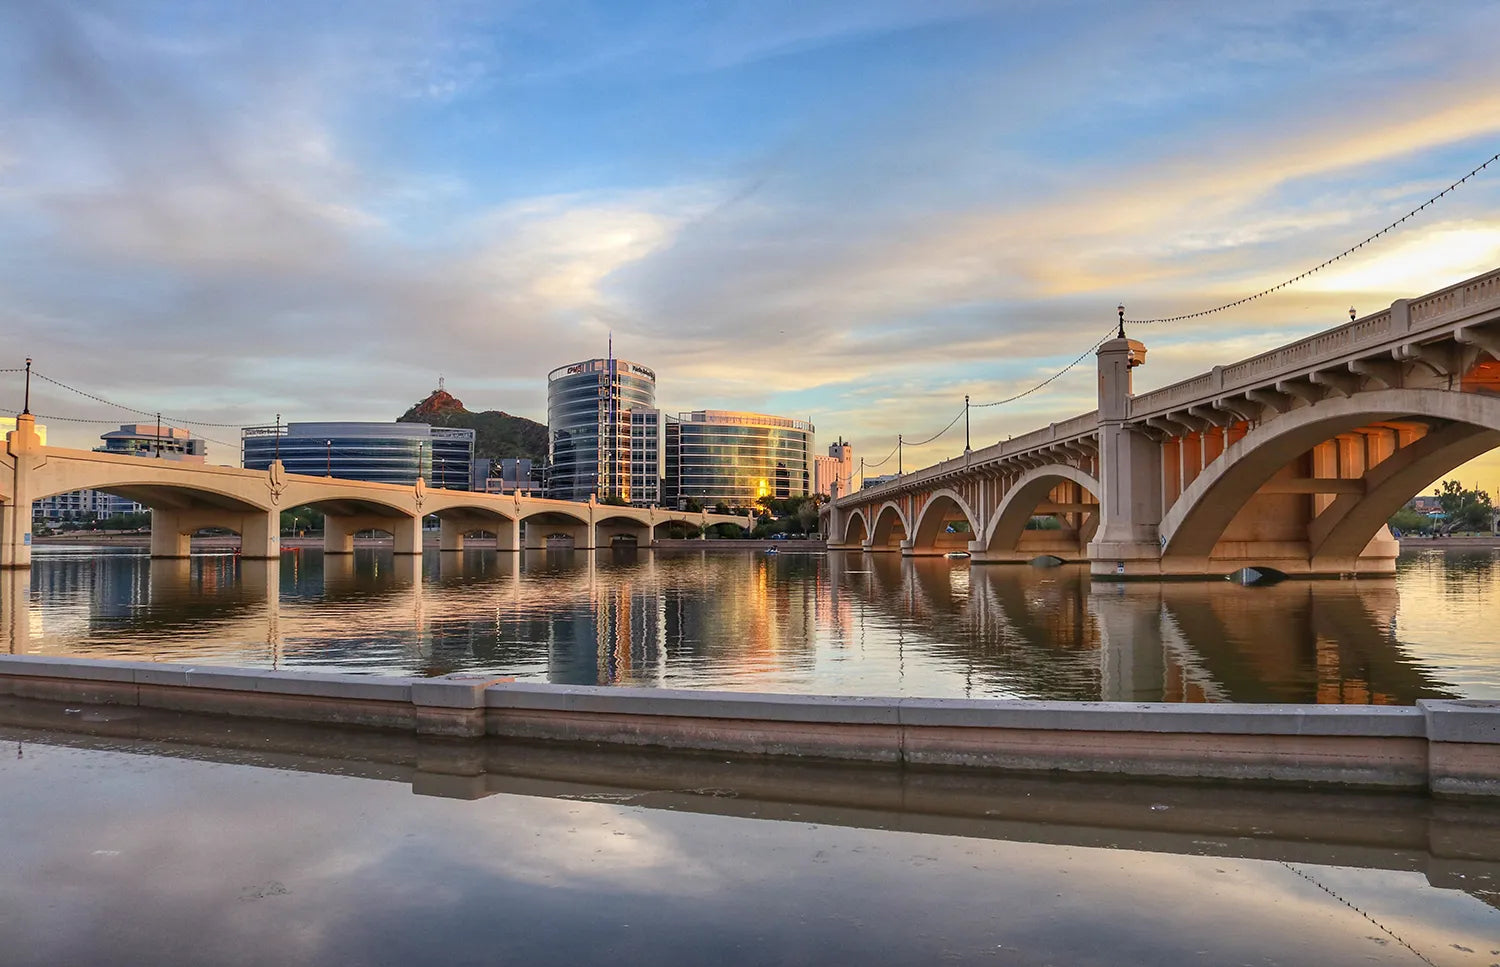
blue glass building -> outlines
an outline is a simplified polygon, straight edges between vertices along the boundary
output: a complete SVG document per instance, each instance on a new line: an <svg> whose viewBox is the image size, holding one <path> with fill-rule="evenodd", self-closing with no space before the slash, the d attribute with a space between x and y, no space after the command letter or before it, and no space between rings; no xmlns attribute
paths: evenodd
<svg viewBox="0 0 1500 967"><path fill-rule="evenodd" d="M475 438L475 430L439 427L416 423L319 422L245 428L242 432L242 463L245 468L265 470L278 456L288 473L334 477L380 483L413 485L419 474L429 486L458 490L470 490Z"/></svg>

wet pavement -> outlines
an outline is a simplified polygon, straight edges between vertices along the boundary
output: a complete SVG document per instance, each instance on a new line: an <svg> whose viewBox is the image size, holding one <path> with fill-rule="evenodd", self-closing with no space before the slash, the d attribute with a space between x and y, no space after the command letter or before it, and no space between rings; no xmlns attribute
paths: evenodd
<svg viewBox="0 0 1500 967"><path fill-rule="evenodd" d="M382 735L9 700L0 703L0 954L4 964L928 964L1494 964L1500 958L1500 811L1410 797L984 776L479 743L443 743Z"/></svg>

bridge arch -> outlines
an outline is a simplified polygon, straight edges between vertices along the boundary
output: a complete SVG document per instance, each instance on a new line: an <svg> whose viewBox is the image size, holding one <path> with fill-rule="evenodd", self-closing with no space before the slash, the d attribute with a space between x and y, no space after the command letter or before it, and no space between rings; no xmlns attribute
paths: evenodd
<svg viewBox="0 0 1500 967"><path fill-rule="evenodd" d="M1097 499L1102 490L1099 481L1086 471L1067 464L1054 464L1031 469L1022 474L1007 491L983 535L984 552L1008 552L1020 550L1026 527L1038 508L1059 485L1070 483ZM1098 524L1096 519L1092 524L1086 521L1077 536L1078 548L1082 548L1091 536L1091 530ZM1038 550L1071 550L1071 548L1038 548Z"/></svg>
<svg viewBox="0 0 1500 967"><path fill-rule="evenodd" d="M952 489L942 488L931 492L919 513L911 533L910 545L912 550L930 550L938 547L942 528L952 511L957 510L969 525L969 535L950 543L957 549L966 549L969 541L979 537L980 518L961 495Z"/></svg>
<svg viewBox="0 0 1500 967"><path fill-rule="evenodd" d="M515 516L493 505L481 505L471 501L456 500L429 511L439 520L439 546L441 551L460 551L464 549L466 538L475 535L495 538L497 549L513 550L518 548L518 523Z"/></svg>
<svg viewBox="0 0 1500 967"><path fill-rule="evenodd" d="M849 546L865 544L869 540L870 529L863 510L856 509L849 512L846 518L842 535L838 535L836 543Z"/></svg>
<svg viewBox="0 0 1500 967"><path fill-rule="evenodd" d="M653 539L653 525L636 514L612 513L608 516L599 517L595 523L595 542L597 547L609 547L616 543L632 543L639 547L649 546Z"/></svg>
<svg viewBox="0 0 1500 967"><path fill-rule="evenodd" d="M104 474L70 474L63 477L50 479L43 477L32 499L37 500L79 490L93 490L111 494L151 507L161 506L170 509L198 506L207 509L220 509L239 513L268 512L273 509L268 499L260 500L246 496L243 488L216 486L213 480L186 482L111 477Z"/></svg>
<svg viewBox="0 0 1500 967"><path fill-rule="evenodd" d="M573 550L591 550L594 546L594 529L587 517L562 509L548 508L521 515L520 521L524 526L524 545L527 550L544 550L549 548L549 538L570 539Z"/></svg>
<svg viewBox="0 0 1500 967"><path fill-rule="evenodd" d="M1376 423L1396 421L1426 424L1428 433L1365 471L1360 492L1339 493L1307 526L1307 560L1352 562L1380 532L1389 516L1430 482L1500 444L1500 397L1433 389L1383 389L1324 400L1260 423L1227 448L1192 481L1164 516L1159 528L1163 558L1208 559L1246 504L1276 475L1319 444Z"/></svg>
<svg viewBox="0 0 1500 967"><path fill-rule="evenodd" d="M869 538L869 546L879 548L897 548L910 532L906 515L896 503L888 501L881 506L876 514Z"/></svg>

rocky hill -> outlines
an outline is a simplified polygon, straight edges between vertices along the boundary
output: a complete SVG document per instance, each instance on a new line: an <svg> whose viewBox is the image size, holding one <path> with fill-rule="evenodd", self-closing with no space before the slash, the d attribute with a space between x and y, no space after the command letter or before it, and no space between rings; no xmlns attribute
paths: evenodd
<svg viewBox="0 0 1500 967"><path fill-rule="evenodd" d="M499 459L509 457L529 458L539 463L547 456L547 429L545 425L525 418L494 410L469 412L458 399L441 388L407 410L397 421L426 423L436 426L474 429L476 433L475 456L479 458Z"/></svg>

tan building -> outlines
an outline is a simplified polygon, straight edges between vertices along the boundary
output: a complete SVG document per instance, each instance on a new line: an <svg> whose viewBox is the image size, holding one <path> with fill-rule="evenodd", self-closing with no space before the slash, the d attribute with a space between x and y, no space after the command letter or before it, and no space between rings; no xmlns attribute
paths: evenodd
<svg viewBox="0 0 1500 967"><path fill-rule="evenodd" d="M847 495L851 490L853 467L852 445L840 439L838 442L829 446L828 456L814 458L814 493L828 496L839 495Z"/></svg>

